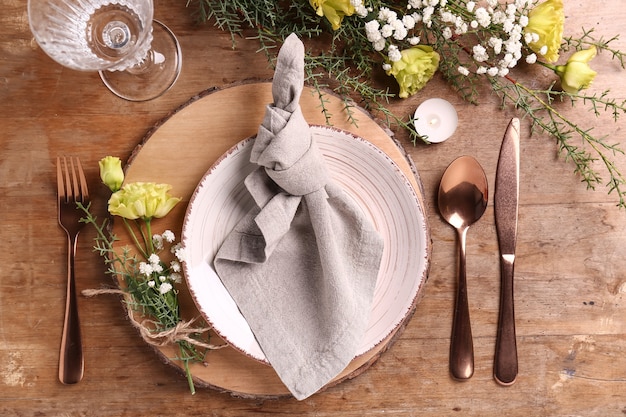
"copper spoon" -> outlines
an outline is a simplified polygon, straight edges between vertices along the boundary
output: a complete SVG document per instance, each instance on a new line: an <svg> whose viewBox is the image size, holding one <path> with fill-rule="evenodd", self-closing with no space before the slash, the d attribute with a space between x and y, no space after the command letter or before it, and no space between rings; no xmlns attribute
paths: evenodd
<svg viewBox="0 0 626 417"><path fill-rule="evenodd" d="M442 217L457 230L459 254L458 269L458 283L452 331L450 353L450 370L454 379L465 380L471 377L474 371L474 354L467 294L466 273L466 252L465 247L468 228L482 216L487 206L488 192L488 185L484 171L478 162L471 156L463 156L456 159L448 166L441 179L438 196L438 205Z"/></svg>

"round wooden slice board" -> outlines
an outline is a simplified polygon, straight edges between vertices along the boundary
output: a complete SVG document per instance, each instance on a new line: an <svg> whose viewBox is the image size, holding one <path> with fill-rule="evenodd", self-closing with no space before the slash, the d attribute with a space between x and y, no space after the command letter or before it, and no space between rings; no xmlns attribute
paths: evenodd
<svg viewBox="0 0 626 417"><path fill-rule="evenodd" d="M227 151L241 140L255 135L265 113L266 106L272 102L271 82L251 82L220 89L210 89L194 97L154 127L135 150L127 165L125 182L143 181L172 184L172 195L182 197L182 202L165 218L152 220L153 229L156 233L170 228L180 240L187 204L199 182L210 167ZM249 357L230 347L208 352L204 364L191 364L191 370L196 386L209 387L243 397L270 398L289 396L289 392L271 367ZM351 132L371 142L386 153L400 168L413 186L420 203L424 207L423 193L417 172L405 153L383 129L363 109L351 107L358 124L348 120L343 100L331 94L325 94L325 107L332 116L331 122L334 127ZM395 330L373 349L355 358L345 370L327 386L331 386L360 374L379 358L405 326L412 315L419 297L416 297L409 313ZM310 124L326 125L326 119L321 110L319 98L314 90L305 87L300 102L303 113ZM184 283L179 286L179 297L182 315L186 320L201 317L189 292ZM172 359L177 356L177 346L155 347L156 352L167 362L183 373L182 363ZM124 228L118 221L114 226L114 232L120 239L116 248L131 244ZM223 343L219 336L211 333L211 343L218 345ZM431 253L431 238L427 229L428 260ZM426 282L429 263L422 277L415 277Z"/></svg>

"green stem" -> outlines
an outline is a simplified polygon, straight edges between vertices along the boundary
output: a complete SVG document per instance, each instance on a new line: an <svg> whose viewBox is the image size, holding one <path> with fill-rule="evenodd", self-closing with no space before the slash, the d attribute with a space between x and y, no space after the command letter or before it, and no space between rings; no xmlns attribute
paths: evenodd
<svg viewBox="0 0 626 417"><path fill-rule="evenodd" d="M189 363L190 359L186 358L185 355L182 345L179 344L179 348L180 350L183 363L187 379L189 388L192 395L196 393L195 387L192 376L189 366Z"/></svg>
<svg viewBox="0 0 626 417"><path fill-rule="evenodd" d="M146 236L144 236L144 240L146 244L146 248L148 248L150 254L154 253L154 245L152 237L151 225L151 221L152 219L150 218L145 220L146 228Z"/></svg>
<svg viewBox="0 0 626 417"><path fill-rule="evenodd" d="M142 245L140 244L134 231L131 225L126 218L122 218L124 223L132 238L135 244L135 245L141 253L143 257L147 259L149 257L148 256ZM144 238L144 242L145 242L145 238L142 231L140 226L138 225L141 235L142 233L142 238Z"/></svg>

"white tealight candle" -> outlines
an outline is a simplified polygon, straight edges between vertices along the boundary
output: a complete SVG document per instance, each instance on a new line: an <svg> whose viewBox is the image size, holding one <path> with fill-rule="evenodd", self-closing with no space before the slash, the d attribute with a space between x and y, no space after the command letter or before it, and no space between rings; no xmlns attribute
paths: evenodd
<svg viewBox="0 0 626 417"><path fill-rule="evenodd" d="M442 142L449 138L456 130L458 123L458 116L456 110L448 101L438 98L425 100L416 110L414 116L414 125L418 133L423 136L427 136L427 140L432 143L437 143Z"/></svg>

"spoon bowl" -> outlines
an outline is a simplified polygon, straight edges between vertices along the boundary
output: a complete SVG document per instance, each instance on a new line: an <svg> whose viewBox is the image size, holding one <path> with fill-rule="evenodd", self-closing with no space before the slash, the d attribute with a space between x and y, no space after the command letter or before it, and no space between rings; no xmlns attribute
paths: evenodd
<svg viewBox="0 0 626 417"><path fill-rule="evenodd" d="M448 166L441 179L438 195L438 207L443 218L456 229L458 237L458 281L451 340L450 357L450 370L453 377L459 380L469 379L473 375L474 363L473 344L467 295L466 272L466 239L468 228L482 216L487 206L488 196L488 186L486 176L483 169L476 159L470 156L463 156L456 159Z"/></svg>

